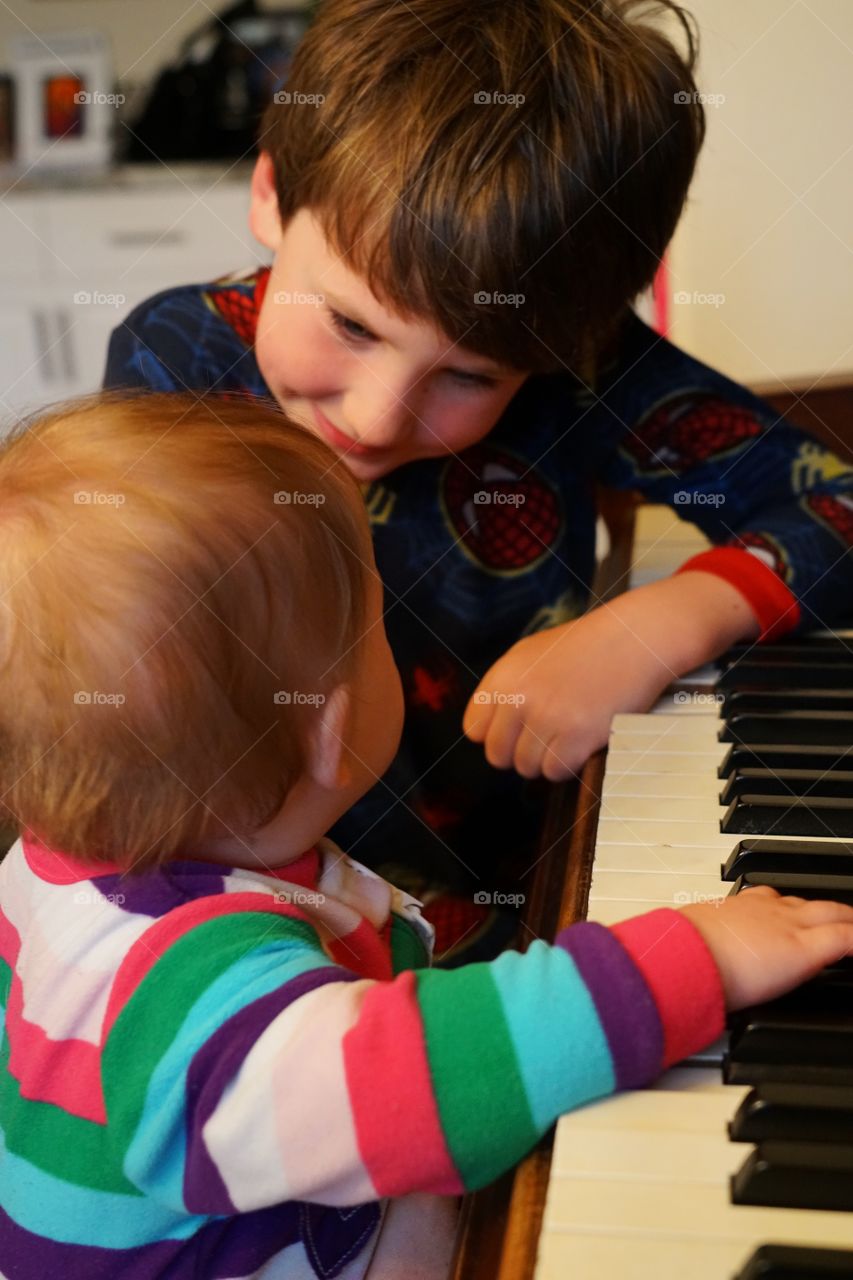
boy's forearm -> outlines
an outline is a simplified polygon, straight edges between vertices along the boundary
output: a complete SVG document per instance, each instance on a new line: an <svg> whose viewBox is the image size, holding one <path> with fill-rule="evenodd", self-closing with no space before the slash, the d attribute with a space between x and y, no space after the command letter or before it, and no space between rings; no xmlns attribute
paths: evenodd
<svg viewBox="0 0 853 1280"><path fill-rule="evenodd" d="M760 632L760 625L752 609L742 594L726 580L712 573L697 570L685 572L627 592L603 606L637 635L638 641L670 668L674 675L681 675L717 657L733 644L756 640Z"/></svg>

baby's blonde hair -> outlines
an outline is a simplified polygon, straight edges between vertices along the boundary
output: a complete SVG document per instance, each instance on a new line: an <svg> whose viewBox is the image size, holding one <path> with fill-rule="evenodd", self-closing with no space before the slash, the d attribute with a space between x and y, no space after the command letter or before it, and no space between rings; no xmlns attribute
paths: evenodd
<svg viewBox="0 0 853 1280"><path fill-rule="evenodd" d="M271 819L306 766L307 733L328 690L352 676L365 624L370 534L358 485L323 442L295 424L268 401L143 392L103 392L56 406L18 427L0 449L0 803L15 826L55 849L89 860L117 861L135 871L179 855L222 828L244 836Z"/></svg>

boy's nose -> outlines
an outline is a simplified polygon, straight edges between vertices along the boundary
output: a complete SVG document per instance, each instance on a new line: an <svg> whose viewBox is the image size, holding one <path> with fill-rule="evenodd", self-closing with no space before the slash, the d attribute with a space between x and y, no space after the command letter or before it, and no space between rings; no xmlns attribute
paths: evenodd
<svg viewBox="0 0 853 1280"><path fill-rule="evenodd" d="M360 444L375 448L385 448L398 444L412 434L417 424L417 416L408 402L383 388L383 394L377 396L375 387L371 395L353 395L349 404L345 402L343 408L343 417L350 435Z"/></svg>

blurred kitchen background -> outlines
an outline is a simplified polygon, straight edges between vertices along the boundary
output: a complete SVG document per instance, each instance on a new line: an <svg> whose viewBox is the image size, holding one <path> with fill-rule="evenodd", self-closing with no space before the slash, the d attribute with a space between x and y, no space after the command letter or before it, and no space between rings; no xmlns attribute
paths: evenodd
<svg viewBox="0 0 853 1280"><path fill-rule="evenodd" d="M162 288L222 275L269 259L247 230L248 184L254 156L252 131L261 105L285 76L290 54L312 12L312 3L211 5L195 0L9 0L0 12L0 418L100 385L109 331L139 300ZM686 213L673 242L654 302L645 300L644 312L692 354L764 393L814 431L843 434L853 447L853 245L853 3L840 0L691 0L702 38L700 87L706 99L708 135Z"/></svg>

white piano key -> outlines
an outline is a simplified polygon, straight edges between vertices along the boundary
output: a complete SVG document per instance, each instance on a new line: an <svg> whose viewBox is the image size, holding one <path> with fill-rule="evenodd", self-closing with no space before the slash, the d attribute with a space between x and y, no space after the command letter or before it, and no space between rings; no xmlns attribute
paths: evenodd
<svg viewBox="0 0 853 1280"><path fill-rule="evenodd" d="M672 869L632 871L595 868L590 888L588 918L594 918L599 903L614 901L648 903L648 907L637 906L635 913L658 906L678 907L698 902L717 902L726 896L731 887L720 880L719 870L702 873L688 873L673 865Z"/></svg>
<svg viewBox="0 0 853 1280"><path fill-rule="evenodd" d="M697 741L696 736L678 735L672 733L655 736L648 733L637 733L625 730L617 730L610 736L608 751L631 752L648 757L658 754L676 754L683 758L689 756L702 756L710 760L718 761L723 758L730 744L719 742L714 735L709 741L702 738Z"/></svg>
<svg viewBox="0 0 853 1280"><path fill-rule="evenodd" d="M664 737L670 735L674 738L692 738L711 746L718 743L717 733L722 724L715 706L714 710L701 715L686 717L677 714L652 716L647 713L619 713L612 718L611 732L625 732Z"/></svg>
<svg viewBox="0 0 853 1280"><path fill-rule="evenodd" d="M626 821L663 819L668 822L685 822L692 825L718 823L725 811L716 798L705 800L672 797L662 799L658 796L616 796L602 793L599 821L607 819L622 819Z"/></svg>
<svg viewBox="0 0 853 1280"><path fill-rule="evenodd" d="M719 794L724 783L716 776L716 771L706 769L691 775L668 772L651 772L629 771L612 773L607 769L602 790L602 800L609 802L618 797L655 798L659 804L678 799L719 803Z"/></svg>
<svg viewBox="0 0 853 1280"><path fill-rule="evenodd" d="M615 844L598 846L593 867L613 871L624 870L669 871L674 865L686 874L706 874L720 876L722 858L720 851L704 847L687 847L675 849L669 846Z"/></svg>
<svg viewBox="0 0 853 1280"><path fill-rule="evenodd" d="M679 716L714 715L718 715L722 700L709 691L692 691L677 689L665 693L649 710L654 715L671 714Z"/></svg>
<svg viewBox="0 0 853 1280"><path fill-rule="evenodd" d="M694 847L698 845L730 851L739 837L720 833L718 820L711 820L692 822L688 820L669 821L662 819L621 818L602 815L599 819L596 841L597 845L610 843L658 845L676 847Z"/></svg>
<svg viewBox="0 0 853 1280"><path fill-rule="evenodd" d="M710 777L716 779L716 770L726 754L727 744L718 744L712 750L693 752L659 752L612 745L620 735L613 735L608 749L604 782L625 775L637 776L646 775L669 775L706 779ZM639 741L645 741L638 735L629 735Z"/></svg>

